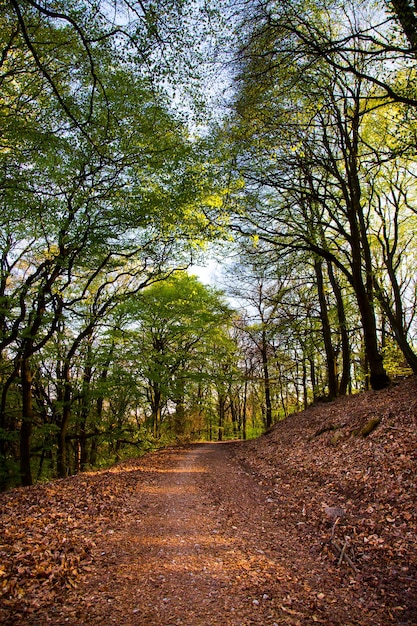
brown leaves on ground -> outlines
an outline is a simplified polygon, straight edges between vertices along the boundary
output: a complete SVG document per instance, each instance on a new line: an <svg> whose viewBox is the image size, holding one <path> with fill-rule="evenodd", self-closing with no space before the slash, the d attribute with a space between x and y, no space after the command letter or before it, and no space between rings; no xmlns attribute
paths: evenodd
<svg viewBox="0 0 417 626"><path fill-rule="evenodd" d="M300 545L307 546L322 564L324 575L327 564L337 567L347 575L340 583L340 599L347 594L352 602L363 606L363 624L372 623L366 613L377 605L385 605L393 624L417 624L417 378L413 377L383 391L369 391L359 395L342 398L330 403L320 403L276 425L269 434L238 448L238 459L268 487L270 499L277 502L277 523L297 528ZM364 588L375 590L364 599Z"/></svg>
<svg viewBox="0 0 417 626"><path fill-rule="evenodd" d="M39 608L51 606L72 589L77 589L81 579L91 571L94 561L92 554L101 535L117 527L119 518L128 512L123 504L128 494L136 489L136 481L130 478L129 472L123 475L123 481L114 480L116 469L108 471L81 475L27 488L19 488L0 495L0 623L6 623L7 618L18 624L31 622L19 621L19 614L24 615L26 621L31 613L36 613Z"/></svg>
<svg viewBox="0 0 417 626"><path fill-rule="evenodd" d="M246 604L254 589L260 592L250 602L252 613L225 617L223 624L290 624L305 626L315 623L356 626L417 625L417 522L416 499L417 465L417 377L413 377L383 391L366 393L316 405L276 425L269 433L255 441L237 443L216 454L217 477L204 460L204 472L178 474L176 452L151 454L139 461L135 459L107 471L86 474L29 488L20 488L0 495L0 623L17 625L53 623L85 624L104 623L87 618L89 602L95 605L98 596L91 591L91 581L100 580L100 570L109 559L102 583L111 590L113 574L126 565L122 588L118 599L120 615L129 599L128 581L138 585L138 575L127 567L132 561L131 543L135 541L135 552L145 565L149 548L141 543L140 529L147 519L162 526L154 529L155 535L169 530L169 510L155 508L168 481L184 474L204 495L193 501L200 520L209 529L216 525L212 539L227 546L223 563L231 562L240 574L229 581L226 570L220 579L230 595L222 601L235 605L238 594ZM211 584L216 577L207 578L198 563L201 593L206 593L206 612L210 615ZM197 558L202 547L184 544L183 567ZM159 623L140 617L139 608L132 609L129 624ZM214 622L182 617L178 611L175 624L209 624ZM172 502L184 497L180 484L169 482ZM116 536L118 551L101 556ZM269 603L270 621L261 621L262 606ZM140 582L153 595L153 575ZM207 545L207 559L217 562L211 546ZM251 488L256 492L256 498L247 497ZM197 587L192 591L197 599L200 593ZM176 581L169 579L172 591Z"/></svg>

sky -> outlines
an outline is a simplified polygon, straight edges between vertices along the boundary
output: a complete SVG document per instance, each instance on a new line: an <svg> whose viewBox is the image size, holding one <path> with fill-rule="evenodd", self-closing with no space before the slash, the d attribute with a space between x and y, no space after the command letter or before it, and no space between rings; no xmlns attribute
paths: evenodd
<svg viewBox="0 0 417 626"><path fill-rule="evenodd" d="M221 279L222 266L219 262L214 259L210 259L203 265L192 265L189 269L189 273L197 276L202 283L215 287L215 286L219 286L218 284Z"/></svg>

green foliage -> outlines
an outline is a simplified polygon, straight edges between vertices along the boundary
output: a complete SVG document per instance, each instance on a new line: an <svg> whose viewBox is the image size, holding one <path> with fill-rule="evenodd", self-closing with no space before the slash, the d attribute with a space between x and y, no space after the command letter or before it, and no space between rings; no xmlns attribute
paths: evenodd
<svg viewBox="0 0 417 626"><path fill-rule="evenodd" d="M377 312L381 306L408 363L416 373L414 300L415 288L411 222L415 213L415 157L408 152L406 135L415 125L415 62L405 50L404 38L394 41L386 23L370 1L356 2L348 6L340 2L260 3L242 14L236 70L237 86L231 115L221 132L221 141L231 143L230 166L236 177L244 177L245 187L232 195L231 205L236 232L246 240L241 247L249 249L249 241L257 244L251 256L263 258L263 266L273 266L278 256L302 261L298 271L304 275L304 263L314 264L321 257L329 270L324 291L319 287L320 309L309 308L307 301L299 309L297 339L303 344L303 365L296 357L293 372L294 384L300 388L307 378L315 396L333 376L343 379L342 391L346 392L350 370L359 357L364 343L367 361L361 360L365 379L378 386L388 382L380 352L381 338L377 324ZM335 371L334 364L339 367L343 360L343 372ZM322 377L323 365L327 366L327 376Z"/></svg>
<svg viewBox="0 0 417 626"><path fill-rule="evenodd" d="M409 376L413 374L412 370L406 361L397 343L393 339L388 339L383 349L384 361L387 371L394 381Z"/></svg>
<svg viewBox="0 0 417 626"><path fill-rule="evenodd" d="M0 18L2 47L0 111L2 134L0 157L0 351L25 370L25 425L21 436L24 482L31 483L30 460L25 457L40 450L39 474L46 455L54 456L56 444L58 469L61 474L76 470L99 454L93 439L121 428L124 417L139 402L135 392L122 399L113 380L113 398L108 398L111 356L101 363L88 355L92 342L99 342L107 318L118 304L153 282L168 277L176 267L186 267L205 242L221 235L222 228L213 225L210 217L212 182L206 163L207 155L204 145L191 136L186 120L172 105L169 81L188 72L184 41L192 36L190 26L197 11L201 18L207 15L197 6L175 0L163 3L145 2L134 5L118 0L110 16L106 4L61 0L52 7L30 3L8 3ZM12 387L6 390L6 404L10 406ZM53 445L45 449L46 428ZM174 58L181 61L175 68L170 64ZM10 426L2 414L1 425ZM113 367L121 376L122 366ZM17 366L14 377L21 375Z"/></svg>
<svg viewBox="0 0 417 626"><path fill-rule="evenodd" d="M149 401L149 412L156 435L162 426L177 435L184 435L187 405L191 411L193 393L206 384L212 368L213 358L217 363L220 356L213 351L218 350L219 339L225 334L232 312L225 303L220 292L204 286L195 277L179 272L166 281L156 283L145 290L136 298L129 301L121 308L129 351L124 343L124 358L128 359L129 369L135 371L136 379L144 382L144 395Z"/></svg>
<svg viewBox="0 0 417 626"><path fill-rule="evenodd" d="M216 2L191 0L115 2L110 15L106 2L59 0L51 6L29 2L3 3L1 16L0 125L0 339L2 400L0 427L3 483L13 479L20 446L23 481L80 470L175 439L249 436L321 395L343 393L379 376L387 382L379 349L385 339L385 368L394 378L417 368L415 349L415 254L412 245L417 210L415 188L416 82L413 28L392 2L385 22L371 0L347 4L337 1L243 3L240 15ZM260 281L257 291L243 284L250 319L237 320L220 291L206 287L184 271L208 244L234 238L242 251L241 258ZM212 106L227 74L221 71L222 52L231 32L236 53L233 95L229 111Z"/></svg>

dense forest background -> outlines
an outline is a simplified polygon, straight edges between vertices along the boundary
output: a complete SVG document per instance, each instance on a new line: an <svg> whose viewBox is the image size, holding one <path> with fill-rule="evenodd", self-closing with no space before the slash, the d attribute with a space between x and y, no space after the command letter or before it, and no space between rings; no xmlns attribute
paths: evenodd
<svg viewBox="0 0 417 626"><path fill-rule="evenodd" d="M1 0L0 111L0 483L2 488L80 471L175 440L255 436L292 412L321 399L330 399L366 388L383 389L395 378L417 372L416 336L417 112L417 9L411 0L283 1L113 0ZM192 272L208 256L227 257L222 285L206 286Z"/></svg>

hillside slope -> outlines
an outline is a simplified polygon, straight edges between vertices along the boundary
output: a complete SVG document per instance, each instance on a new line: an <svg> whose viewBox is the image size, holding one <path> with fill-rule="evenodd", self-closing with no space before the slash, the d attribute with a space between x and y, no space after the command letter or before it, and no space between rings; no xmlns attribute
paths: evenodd
<svg viewBox="0 0 417 626"><path fill-rule="evenodd" d="M352 572L351 585L352 599L361 601L361 585L374 588L373 601L375 605L383 603L390 607L393 624L417 624L417 377L413 376L383 391L370 391L336 400L330 403L320 403L279 423L265 436L237 447L236 456L261 483L268 486L271 498L279 502L278 522L298 529L299 542L307 545L320 561L346 568ZM364 606L364 611L369 611L373 606Z"/></svg>

